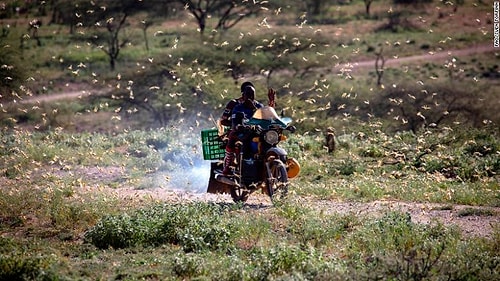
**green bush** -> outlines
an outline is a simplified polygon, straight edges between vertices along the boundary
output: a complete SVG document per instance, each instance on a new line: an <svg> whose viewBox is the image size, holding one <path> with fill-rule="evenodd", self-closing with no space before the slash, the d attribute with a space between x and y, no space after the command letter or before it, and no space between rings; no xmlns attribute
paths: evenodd
<svg viewBox="0 0 500 281"><path fill-rule="evenodd" d="M250 259L253 263L250 273L250 280L265 280L277 278L286 278L301 277L298 279L313 280L320 270L324 265L320 253L313 248L305 248L283 244L279 244L267 249L258 248L250 253Z"/></svg>
<svg viewBox="0 0 500 281"><path fill-rule="evenodd" d="M347 254L352 257L353 267L360 276L370 276L374 278L378 276L400 280L419 280L431 277L440 265L447 262L443 257L445 251L449 250L454 241L442 226L423 226L412 223L409 213L389 212L379 219L366 223L364 227L350 239Z"/></svg>
<svg viewBox="0 0 500 281"><path fill-rule="evenodd" d="M27 69L26 65L19 59L21 56L18 50L16 50L6 42L0 36L0 44L3 48L0 48L0 76L5 78L0 80L0 100L5 101L10 101L17 98L9 93L12 91L18 91L18 87L23 84L27 76ZM19 94L24 95L24 93L17 93Z"/></svg>
<svg viewBox="0 0 500 281"><path fill-rule="evenodd" d="M85 233L85 241L101 248L123 248L141 245L146 246L160 245L167 243L181 246L185 252L196 252L208 250L223 250L232 247L234 236L237 230L234 224L229 221L220 219L228 212L220 205L201 203L192 203L194 204L159 205L146 209L139 210L131 214L124 214L105 217Z"/></svg>
<svg viewBox="0 0 500 281"><path fill-rule="evenodd" d="M384 150L379 147L375 145L371 145L367 147L365 147L360 149L359 155L363 157L366 157L379 158L384 156Z"/></svg>
<svg viewBox="0 0 500 281"><path fill-rule="evenodd" d="M304 247L312 247L319 249L325 246L329 246L338 239L347 234L357 222L356 218L351 215L337 215L321 216L309 214L293 221L289 225L288 230Z"/></svg>
<svg viewBox="0 0 500 281"><path fill-rule="evenodd" d="M197 276L203 276L207 274L207 270L204 264L204 260L200 257L194 255L190 255L178 254L173 258L172 263L172 269L175 275L183 279L196 277Z"/></svg>
<svg viewBox="0 0 500 281"><path fill-rule="evenodd" d="M27 252L23 255L17 253L0 253L0 280L41 280L45 281L54 280L61 280L52 271L51 267L52 263L50 257L40 256L33 256Z"/></svg>
<svg viewBox="0 0 500 281"><path fill-rule="evenodd" d="M338 170L341 175L348 176L353 175L356 171L356 162L351 159L346 159L348 160L342 161L339 165Z"/></svg>

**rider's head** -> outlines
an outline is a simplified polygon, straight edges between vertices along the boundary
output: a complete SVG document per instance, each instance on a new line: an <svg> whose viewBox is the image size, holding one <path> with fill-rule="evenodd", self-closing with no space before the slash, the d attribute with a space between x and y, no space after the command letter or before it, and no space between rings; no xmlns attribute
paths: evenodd
<svg viewBox="0 0 500 281"><path fill-rule="evenodd" d="M245 101L249 100L254 101L255 99L255 88L252 86L247 86L243 89L242 94L242 95Z"/></svg>
<svg viewBox="0 0 500 281"><path fill-rule="evenodd" d="M247 81L245 82L243 82L241 86L241 93L243 94L245 87L249 86L254 87L254 86L251 82Z"/></svg>

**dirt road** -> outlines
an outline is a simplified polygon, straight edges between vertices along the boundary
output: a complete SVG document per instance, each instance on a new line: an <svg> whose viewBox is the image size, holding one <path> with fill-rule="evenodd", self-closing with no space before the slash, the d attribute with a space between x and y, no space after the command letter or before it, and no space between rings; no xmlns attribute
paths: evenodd
<svg viewBox="0 0 500 281"><path fill-rule="evenodd" d="M438 52L429 52L425 54L405 57L391 58L386 58L384 67L392 66L403 65L407 63L422 62L444 62L445 58L450 58L470 55L477 54L493 52L500 52L500 48L496 48L492 45L479 45L475 46L465 49L451 50ZM355 62L351 64L354 71L360 68L375 68L375 60L370 60L366 61ZM342 66L337 66L338 69Z"/></svg>

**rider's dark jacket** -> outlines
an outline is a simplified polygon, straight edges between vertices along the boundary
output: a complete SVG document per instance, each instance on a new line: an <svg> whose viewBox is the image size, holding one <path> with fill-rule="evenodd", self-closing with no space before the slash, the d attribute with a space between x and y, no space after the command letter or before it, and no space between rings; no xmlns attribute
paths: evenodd
<svg viewBox="0 0 500 281"><path fill-rule="evenodd" d="M240 119L236 117L239 113L243 113L243 118L246 119L250 119L253 115L254 112L259 108L263 107L263 104L257 101L252 101L252 105L249 105L244 102L238 104L233 108L231 118L232 119L236 121L232 124L234 128L234 126L242 123L240 122L244 120L237 120ZM236 122L237 124L234 123Z"/></svg>
<svg viewBox="0 0 500 281"><path fill-rule="evenodd" d="M237 126L242 124L243 120L251 118L256 109L263 107L262 103L253 100L251 105L249 105L244 103L240 103L235 106L232 111L232 118L231 116L232 124L232 128L229 133L228 138L228 142L226 148L226 152L235 152L235 147L236 143L241 137L241 132L237 130Z"/></svg>
<svg viewBox="0 0 500 281"><path fill-rule="evenodd" d="M231 121L231 117L233 112L234 107L242 103L242 99L241 97L239 98L230 100L227 104L224 110L220 119L222 125L224 126L231 127L232 123Z"/></svg>

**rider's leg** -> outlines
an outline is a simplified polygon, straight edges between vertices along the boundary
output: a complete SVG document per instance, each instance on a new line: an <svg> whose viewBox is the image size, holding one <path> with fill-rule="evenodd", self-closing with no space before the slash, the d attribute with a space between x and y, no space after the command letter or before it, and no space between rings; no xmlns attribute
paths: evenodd
<svg viewBox="0 0 500 281"><path fill-rule="evenodd" d="M226 151L224 159L224 163L223 174L227 175L230 174L231 174L231 166L233 166L234 161L235 157L235 153L233 152L231 152L226 149Z"/></svg>
<svg viewBox="0 0 500 281"><path fill-rule="evenodd" d="M232 167L235 159L235 154L236 150L235 146L236 138L235 134L231 131L228 135L228 142L226 146L224 161L224 163L223 174L227 174L226 175L231 173L231 165Z"/></svg>

